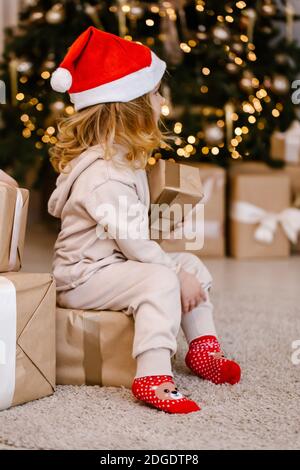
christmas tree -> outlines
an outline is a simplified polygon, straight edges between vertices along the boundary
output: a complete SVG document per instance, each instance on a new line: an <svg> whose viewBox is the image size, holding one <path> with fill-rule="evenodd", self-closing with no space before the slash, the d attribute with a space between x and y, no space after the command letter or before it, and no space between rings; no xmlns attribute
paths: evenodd
<svg viewBox="0 0 300 470"><path fill-rule="evenodd" d="M55 93L50 86L51 74L63 58L70 45L90 24L131 41L138 41L150 47L167 63L169 73L163 81L163 93L167 101L162 110L166 126L177 135L173 153L160 147L154 156L182 161L188 158L199 161L211 161L226 166L231 159L252 159L270 161L269 152L270 136L275 129L286 130L296 117L296 108L291 99L291 84L300 70L300 49L293 37L293 21L297 19L289 3L279 0L240 1L196 0L151 1L147 2L124 0L112 1L90 0L24 0L18 27L7 29L5 50L0 67L0 78L6 85L8 102L0 107L0 166L28 186L43 185L51 172L48 150L56 141L56 118L75 112L66 94Z"/></svg>

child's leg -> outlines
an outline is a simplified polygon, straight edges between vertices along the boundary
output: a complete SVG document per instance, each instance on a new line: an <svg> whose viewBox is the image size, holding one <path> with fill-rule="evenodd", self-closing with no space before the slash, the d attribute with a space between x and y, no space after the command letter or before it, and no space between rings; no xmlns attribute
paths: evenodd
<svg viewBox="0 0 300 470"><path fill-rule="evenodd" d="M189 345L189 349L185 359L187 366L197 375L218 384L227 382L233 384L239 382L241 372L238 364L233 361L226 359L223 354L218 340L213 318L213 305L211 302L209 292L212 285L212 277L205 265L197 256L191 253L182 252L170 253L177 261L181 262L182 268L189 272L195 274L205 291L206 292L207 300L201 303L190 312L182 314L182 318L181 325L186 338Z"/></svg>
<svg viewBox="0 0 300 470"><path fill-rule="evenodd" d="M144 263L128 260L110 265L95 273L89 280L70 291L59 294L59 303L62 307L101 310L113 310L122 311L128 315L132 314L135 321L135 330L132 355L137 361L137 367L136 376L132 386L132 391L135 397L158 408L171 413L185 413L200 410L196 404L179 393L174 385L171 364L171 358L177 350L177 336L180 328L181 318L180 287L177 275L171 270L163 265Z"/></svg>
<svg viewBox="0 0 300 470"><path fill-rule="evenodd" d="M207 299L205 302L201 302L199 305L189 312L185 314L182 314L182 318L181 325L187 341L189 345L194 339L206 335L212 335L217 337L217 335L213 317L213 305L210 299L209 289L205 289Z"/></svg>
<svg viewBox="0 0 300 470"><path fill-rule="evenodd" d="M132 356L138 360L137 376L156 374L172 375L170 358L174 355L177 349L177 337L180 327L181 318L180 295L180 288L178 279L176 274L168 268L162 265L129 261L112 264L100 270L91 276L87 281L73 289L58 294L58 302L61 307L91 310L111 310L121 311L125 314L132 315L135 321L135 329Z"/></svg>

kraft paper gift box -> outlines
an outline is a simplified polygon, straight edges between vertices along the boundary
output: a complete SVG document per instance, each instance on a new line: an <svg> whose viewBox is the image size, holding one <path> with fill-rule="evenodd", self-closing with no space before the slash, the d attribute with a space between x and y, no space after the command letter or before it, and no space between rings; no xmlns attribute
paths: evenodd
<svg viewBox="0 0 300 470"><path fill-rule="evenodd" d="M300 226L300 210L290 207L290 179L285 173L272 173L262 174L241 174L231 175L230 181L229 234L230 254L237 258L270 257L287 257L290 253L290 241L295 242Z"/></svg>
<svg viewBox="0 0 300 470"><path fill-rule="evenodd" d="M150 238L159 242L163 232L170 234L169 229L172 230L176 224L182 221L184 216L203 198L203 191L199 169L194 167L165 160L159 159L154 166L148 169L147 173L150 195L151 208L149 221L150 229ZM161 207L162 210L158 213L153 206L155 204L157 209L159 204L166 204L165 208Z"/></svg>
<svg viewBox="0 0 300 470"><path fill-rule="evenodd" d="M43 273L34 273L12 272L0 275L0 410L4 409L53 394L55 387L55 318L56 296L55 282L51 274Z"/></svg>
<svg viewBox="0 0 300 470"><path fill-rule="evenodd" d="M29 198L29 192L27 189L19 188L17 182L7 174L0 170L0 272L17 271L21 268L23 255Z"/></svg>
<svg viewBox="0 0 300 470"><path fill-rule="evenodd" d="M204 196L200 203L204 205L203 212L204 222L203 237L204 235L203 247L200 249L187 249L187 241L192 242L195 237L187 240L185 236L183 230L181 239L160 240L160 244L163 249L168 252L188 251L200 257L210 256L213 257L220 257L224 256L225 252L224 225L225 217L225 184L226 174L224 169L216 165L196 162L189 162L188 164L199 169ZM192 213L189 213L188 219L192 220ZM197 211L197 205L193 208L192 212ZM179 226L184 227L185 220Z"/></svg>
<svg viewBox="0 0 300 470"><path fill-rule="evenodd" d="M130 388L136 372L136 361L132 356L132 351L134 332L134 321L132 317L117 311L77 310L57 307L56 314L56 359L57 363L56 376L56 384L64 384L79 385L84 384L106 386L122 386Z"/></svg>
<svg viewBox="0 0 300 470"><path fill-rule="evenodd" d="M271 137L271 157L275 159L284 160L286 163L300 165L300 122L294 121L288 130L284 132L275 131Z"/></svg>
<svg viewBox="0 0 300 470"><path fill-rule="evenodd" d="M290 179L291 185L291 189L292 201L293 203L299 198L300 200L300 165L296 166L287 164L281 168L275 168L271 167L265 163L256 161L249 162L249 161L244 162L232 161L229 170L229 177L236 174L264 174L271 173L276 175L282 173L288 175Z"/></svg>
<svg viewBox="0 0 300 470"><path fill-rule="evenodd" d="M300 209L300 165L298 166L286 164L283 168L277 169L269 166L263 162L241 162L233 161L230 166L229 171L229 175L230 177L235 174L264 174L268 173L277 174L283 173L289 176L291 185L291 196L292 206ZM292 245L292 251L295 253L300 253L300 235L299 233L297 243Z"/></svg>

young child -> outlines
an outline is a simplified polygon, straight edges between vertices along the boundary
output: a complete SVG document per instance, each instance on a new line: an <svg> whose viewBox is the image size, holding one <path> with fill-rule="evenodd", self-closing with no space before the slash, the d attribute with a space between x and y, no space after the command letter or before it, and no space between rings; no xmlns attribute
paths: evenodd
<svg viewBox="0 0 300 470"><path fill-rule="evenodd" d="M132 386L132 393L139 400L170 413L186 413L201 410L197 404L180 393L174 383L171 360L177 349L176 338L181 325L189 346L185 360L187 365L195 375L218 384L225 383L235 384L240 380L240 367L235 362L225 358L218 341L213 319L213 307L209 297L212 279L208 270L195 254L186 252L166 253L155 240L149 239L148 213L150 202L146 168L148 158L162 142L170 148L158 126L161 107L164 101L159 92L160 83L166 69L166 63L160 59L146 46L125 40L117 36L89 27L70 47L66 56L51 78L51 85L54 90L62 92L68 91L76 112L59 123L58 143L51 149L51 164L60 174L48 204L49 213L61 219L61 230L56 241L53 270L57 285L57 301L60 306L67 308L121 311L135 319L135 331L132 355L137 361L137 371ZM130 221L142 230L139 238L119 236L122 225ZM132 207L135 215L130 216ZM114 210L103 211L108 207Z"/></svg>

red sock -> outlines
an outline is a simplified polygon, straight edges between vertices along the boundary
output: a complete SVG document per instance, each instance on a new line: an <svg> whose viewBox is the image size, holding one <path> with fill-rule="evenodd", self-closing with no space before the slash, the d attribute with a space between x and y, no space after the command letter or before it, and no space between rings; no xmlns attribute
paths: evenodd
<svg viewBox="0 0 300 470"><path fill-rule="evenodd" d="M204 379L209 380L217 384L227 383L234 384L239 382L241 374L240 366L235 362L225 358L221 350L219 342L215 336L208 335L206 336L202 336L191 341L185 360L187 366L197 375Z"/></svg>
<svg viewBox="0 0 300 470"><path fill-rule="evenodd" d="M177 389L174 383L172 376L166 375L156 375L154 376L147 376L134 379L132 386L132 391L135 397L159 409L169 413L182 413L186 414L192 412L200 410L200 407L193 401L183 396Z"/></svg>

